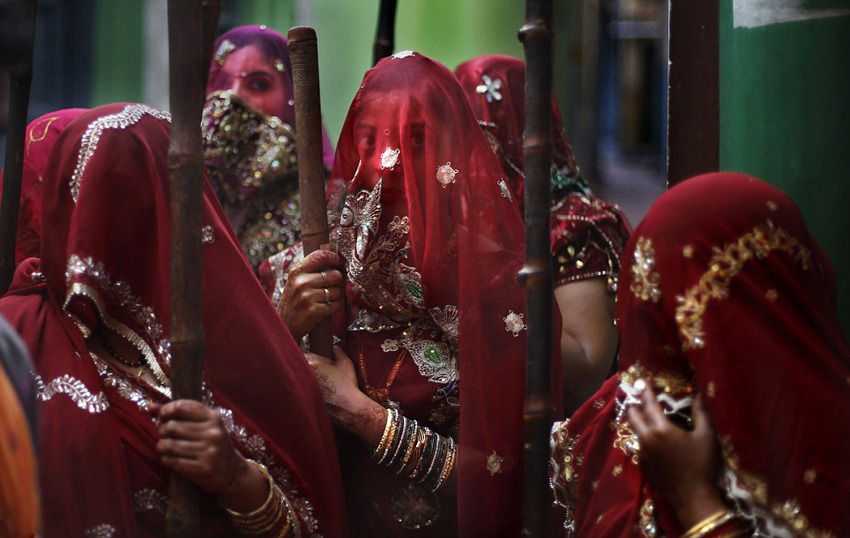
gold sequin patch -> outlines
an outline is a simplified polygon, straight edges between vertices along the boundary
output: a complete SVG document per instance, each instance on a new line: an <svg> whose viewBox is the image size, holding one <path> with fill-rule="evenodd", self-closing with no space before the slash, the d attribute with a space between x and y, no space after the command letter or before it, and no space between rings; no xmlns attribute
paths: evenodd
<svg viewBox="0 0 850 538"><path fill-rule="evenodd" d="M613 467L612 474L614 477L619 476L622 472L623 470L622 465L617 464L614 468Z"/></svg>
<svg viewBox="0 0 850 538"><path fill-rule="evenodd" d="M605 400L601 398L596 400L593 403L594 408L598 410L603 408L605 404Z"/></svg>
<svg viewBox="0 0 850 538"><path fill-rule="evenodd" d="M772 211L776 211L778 209L778 205L773 201L772 200L768 200L766 204L768 208Z"/></svg>
<svg viewBox="0 0 850 538"><path fill-rule="evenodd" d="M614 447L622 451L625 455L629 456L632 462L637 465L640 448L640 444L638 438L631 429L627 421L623 421L618 426L616 434L617 436L614 442Z"/></svg>
<svg viewBox="0 0 850 538"><path fill-rule="evenodd" d="M778 292L774 289L770 289L766 292L765 296L769 301L775 302L778 298Z"/></svg>
<svg viewBox="0 0 850 538"><path fill-rule="evenodd" d="M786 252L805 269L809 267L811 255L810 251L784 229L774 226L770 220L742 236L735 242L730 243L717 250L710 260L708 269L701 277L698 283L682 295L677 295L676 320L680 327L680 331L683 341L682 350L700 349L705 346L702 319L710 299L727 299L730 282L742 269L745 263L754 259L763 259L772 251L778 250Z"/></svg>
<svg viewBox="0 0 850 538"><path fill-rule="evenodd" d="M694 250L692 245L686 245L683 249L683 256L686 258L692 258Z"/></svg>
<svg viewBox="0 0 850 538"><path fill-rule="evenodd" d="M716 393L716 386L713 382L709 382L707 386L707 393L708 397L713 398L715 397Z"/></svg>
<svg viewBox="0 0 850 538"><path fill-rule="evenodd" d="M650 301L657 303L661 297L661 291L659 286L660 280L658 273L654 271L655 267L654 251L651 240L642 237L638 239L634 254L634 259L631 268L631 274L633 279L630 289L638 298L644 301Z"/></svg>

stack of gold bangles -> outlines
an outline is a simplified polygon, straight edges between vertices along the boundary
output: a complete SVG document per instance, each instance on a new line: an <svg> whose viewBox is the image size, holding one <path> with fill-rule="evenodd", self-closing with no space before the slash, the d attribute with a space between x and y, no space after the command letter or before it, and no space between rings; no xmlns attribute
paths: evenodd
<svg viewBox="0 0 850 538"><path fill-rule="evenodd" d="M451 437L443 437L425 427L420 427L416 421L402 416L396 409L388 409L386 425L381 439L373 453L373 457L379 465L385 466L399 475L404 474L411 479L435 492L443 485L453 469L457 453L457 446Z"/></svg>
<svg viewBox="0 0 850 538"><path fill-rule="evenodd" d="M721 510L707 517L693 526L680 536L683 538L702 538L707 536L711 533L730 521L736 516L732 510ZM734 532L723 537L727 537L739 536L743 532Z"/></svg>
<svg viewBox="0 0 850 538"><path fill-rule="evenodd" d="M269 493L263 504L256 510L244 513L235 511L225 508L232 522L243 535L265 535L281 537L292 536L300 538L301 534L300 525L292 506L280 488L271 477L266 467L258 462L251 461L266 479L269 484Z"/></svg>

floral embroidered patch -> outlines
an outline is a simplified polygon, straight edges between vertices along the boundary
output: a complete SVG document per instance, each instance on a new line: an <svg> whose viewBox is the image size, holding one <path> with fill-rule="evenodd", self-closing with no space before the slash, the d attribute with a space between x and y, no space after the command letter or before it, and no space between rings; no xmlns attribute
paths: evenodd
<svg viewBox="0 0 850 538"><path fill-rule="evenodd" d="M498 78L492 79L487 75L481 75L482 83L476 87L476 92L484 95L487 102L490 103L494 101L501 101L502 97L500 91L502 87L502 80Z"/></svg>
<svg viewBox="0 0 850 538"><path fill-rule="evenodd" d="M661 291L659 286L660 280L659 274L655 271L655 264L654 251L651 240L643 237L638 239L634 254L633 263L631 267L631 273L633 280L630 289L638 298L644 301L650 301L657 303L661 297Z"/></svg>
<svg viewBox="0 0 850 538"><path fill-rule="evenodd" d="M437 181L441 184L443 188L447 187L449 183L455 183L455 178L458 173L458 169L453 169L450 162L445 163L447 164L442 165L437 168L436 177Z"/></svg>
<svg viewBox="0 0 850 538"><path fill-rule="evenodd" d="M495 450L487 457L487 468L491 475L492 476L502 472L502 464L504 460L502 457L497 454Z"/></svg>
<svg viewBox="0 0 850 538"><path fill-rule="evenodd" d="M510 310L507 316L503 320L506 325L505 330L511 332L515 338L517 337L521 331L527 329L527 325L523 322L524 314L520 313L518 314Z"/></svg>
<svg viewBox="0 0 850 538"><path fill-rule="evenodd" d="M381 169L390 169L394 167L398 162L400 154L400 150L387 147L381 155ZM359 172L359 165L358 170Z"/></svg>

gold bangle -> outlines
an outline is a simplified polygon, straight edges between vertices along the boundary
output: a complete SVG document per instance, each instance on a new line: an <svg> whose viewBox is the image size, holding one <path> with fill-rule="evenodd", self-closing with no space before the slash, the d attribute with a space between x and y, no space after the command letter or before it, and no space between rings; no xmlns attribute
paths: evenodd
<svg viewBox="0 0 850 538"><path fill-rule="evenodd" d="M290 518L284 512L284 508L289 506L288 501L280 488L276 484L265 466L253 460L249 460L259 471L269 484L269 493L262 505L258 508L249 512L240 512L224 507L232 522L242 534L259 535L265 534L279 526L287 516L282 529L287 532L291 523Z"/></svg>
<svg viewBox="0 0 850 538"><path fill-rule="evenodd" d="M385 444L387 440L389 432L391 431L393 422L393 415L390 409L387 409L387 416L384 430L380 441L373 452L372 456L375 457L383 450L385 450Z"/></svg>
<svg viewBox="0 0 850 538"><path fill-rule="evenodd" d="M680 536L682 538L703 538L711 532L731 520L735 515L731 510L725 509L717 512L705 518L693 526Z"/></svg>

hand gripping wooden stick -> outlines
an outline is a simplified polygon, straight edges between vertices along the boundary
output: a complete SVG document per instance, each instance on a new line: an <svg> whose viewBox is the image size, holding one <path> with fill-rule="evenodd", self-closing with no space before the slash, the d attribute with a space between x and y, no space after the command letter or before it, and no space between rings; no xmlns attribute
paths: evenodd
<svg viewBox="0 0 850 538"><path fill-rule="evenodd" d="M317 52L317 40L315 30L309 27L294 27L288 33L288 40L294 89L299 187L301 202L301 238L305 256L329 243L329 234L325 193L325 176L324 172L319 78ZM309 333L310 351L326 357L333 359L331 318L326 318Z"/></svg>

